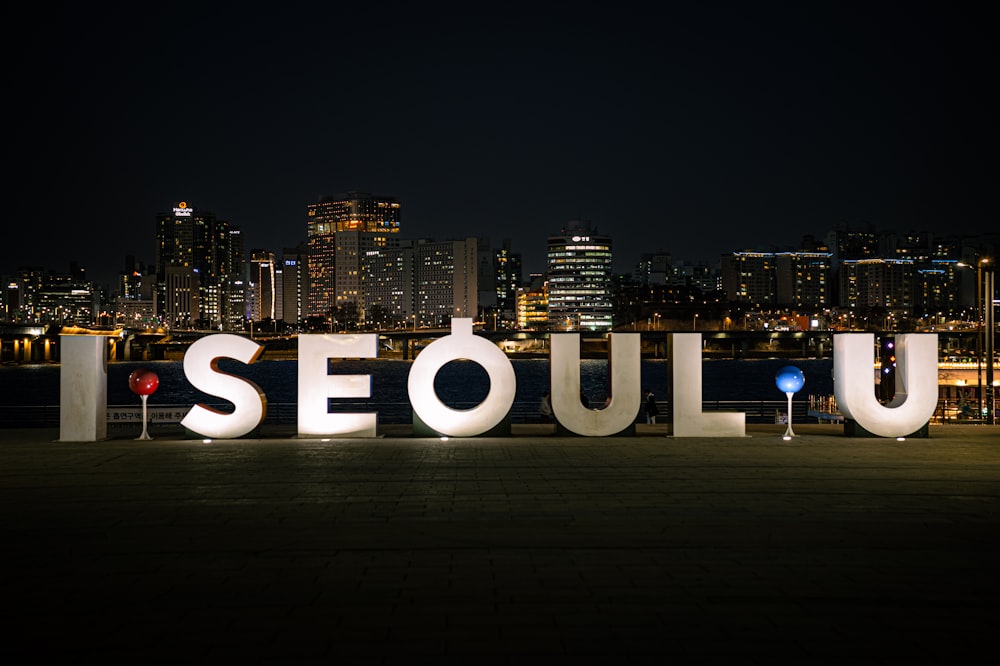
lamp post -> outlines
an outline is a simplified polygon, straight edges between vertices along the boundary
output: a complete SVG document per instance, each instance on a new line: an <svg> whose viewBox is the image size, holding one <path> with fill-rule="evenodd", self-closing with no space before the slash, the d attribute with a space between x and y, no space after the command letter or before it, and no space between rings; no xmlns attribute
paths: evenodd
<svg viewBox="0 0 1000 666"><path fill-rule="evenodd" d="M993 303L995 291L994 286L994 261L984 258L979 261L979 268L986 267L983 271L985 282L982 286L984 299L982 302L985 307L985 314L983 321L985 328L985 350L986 364L985 393L985 422L989 425L995 425L995 418L994 401L995 397L994 376L994 310Z"/></svg>
<svg viewBox="0 0 1000 666"><path fill-rule="evenodd" d="M983 263L988 263L988 259L979 259L976 264L976 307L975 311L976 331L977 388L977 418L982 418L984 413L983 378L982 374L983 366L983 323L984 309L983 304ZM972 266L959 261L958 265L971 270ZM990 367L992 367L992 356L990 356Z"/></svg>

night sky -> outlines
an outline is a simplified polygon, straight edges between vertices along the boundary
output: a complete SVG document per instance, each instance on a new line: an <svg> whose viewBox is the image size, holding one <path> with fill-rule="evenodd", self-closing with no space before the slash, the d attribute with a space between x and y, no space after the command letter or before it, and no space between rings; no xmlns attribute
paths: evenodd
<svg viewBox="0 0 1000 666"><path fill-rule="evenodd" d="M181 199L243 228L247 248L281 249L305 240L305 207L322 195L357 190L397 197L402 205L402 237L446 239L475 235L510 239L525 259L525 272L544 270L545 241L571 219L585 219L614 238L615 270L630 271L641 252L663 248L677 259L717 261L722 251L797 248L803 233L821 236L837 224L872 224L878 229L984 232L995 225L992 191L997 150L993 24L971 5L910 3L872 8L869 3L681 3L641 10L624 2L547 11L541 3L365 3L362 9L334 3L218 3L84 4L23 7L8 17L7 80L9 204L0 255L0 276L30 264L63 271L76 259L94 279L112 279L129 253L148 263L155 261L154 218Z"/></svg>

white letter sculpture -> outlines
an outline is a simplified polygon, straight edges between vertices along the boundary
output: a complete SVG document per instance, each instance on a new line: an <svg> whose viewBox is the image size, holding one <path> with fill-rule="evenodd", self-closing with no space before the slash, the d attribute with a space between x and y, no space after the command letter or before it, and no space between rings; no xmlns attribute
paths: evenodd
<svg viewBox="0 0 1000 666"><path fill-rule="evenodd" d="M868 432L883 437L902 437L916 432L928 423L936 408L938 399L937 334L905 334L894 337L897 362L895 374L895 396L886 407L880 404L874 395L873 376L875 348L874 333L843 333L834 335L834 390L837 406L846 418L851 419Z"/></svg>
<svg viewBox="0 0 1000 666"><path fill-rule="evenodd" d="M513 367L504 352L486 339L473 334L472 318L454 318L451 323L451 334L433 342L420 352L411 367L408 378L408 392L415 419L419 418L429 429L443 436L470 437L485 433L500 424L507 418L515 398L516 382ZM466 410L454 410L439 400L434 387L434 380L439 370L450 361L463 359L477 363L487 372L490 382L490 389L485 399L476 407Z"/></svg>
<svg viewBox="0 0 1000 666"><path fill-rule="evenodd" d="M60 441L73 442L91 442L106 439L107 427L107 337L90 335L61 335L60 370Z"/></svg>
<svg viewBox="0 0 1000 666"><path fill-rule="evenodd" d="M256 362L265 347L243 337L229 334L216 334L199 339L190 346L184 356L183 368L188 381L196 388L206 393L232 401L235 408L232 413L225 413L201 404L195 405L181 421L182 426L204 437L217 438L237 438L247 434L260 425L266 413L266 398L257 385L248 380L219 370L218 363L219 358L230 358L249 364Z"/></svg>
<svg viewBox="0 0 1000 666"><path fill-rule="evenodd" d="M669 379L673 437L745 437L745 414L741 412L702 412L702 362L701 343L702 337L700 333L674 333L669 335L668 356L671 375Z"/></svg>
<svg viewBox="0 0 1000 666"><path fill-rule="evenodd" d="M371 398L371 375L328 374L328 358L377 358L378 334L312 334L298 336L298 401L297 432L300 437L335 436L340 437L376 437L377 413L329 413L329 398Z"/></svg>
<svg viewBox="0 0 1000 666"><path fill-rule="evenodd" d="M639 334L611 334L609 344L610 404L600 410L583 407L580 398L580 335L575 333L559 333L550 336L550 353L551 401L553 412L559 424L577 435L601 437L622 433L633 427L641 403L640 384L641 359Z"/></svg>

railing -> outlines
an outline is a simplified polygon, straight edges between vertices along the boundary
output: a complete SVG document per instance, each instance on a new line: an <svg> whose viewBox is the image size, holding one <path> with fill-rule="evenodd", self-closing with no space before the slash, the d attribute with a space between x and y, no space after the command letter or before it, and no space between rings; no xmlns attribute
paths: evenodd
<svg viewBox="0 0 1000 666"><path fill-rule="evenodd" d="M781 423L788 405L784 400L758 400L753 401L703 401L703 411L734 411L745 413L747 424ZM36 406L0 406L0 428L28 428L41 427L58 428L60 424L60 409L58 405ZM380 424L407 424L412 422L412 409L409 403L337 403L336 410L347 412L377 412ZM983 418L955 399L941 399L930 422L934 424L982 424ZM821 404L817 402L793 401L793 423L826 422L839 422L844 418L836 409L835 404ZM264 425L281 425L294 426L297 421L297 403L268 403ZM514 403L511 414L511 423L534 423L539 421L536 404ZM141 420L127 422L108 422L113 432L128 427L139 427ZM669 401L657 401L660 413L659 422L666 424L669 412ZM154 405L149 409L187 409L191 406L171 405ZM113 409L137 409L134 405L124 406L109 406L109 411ZM469 409L475 404L452 406L458 409ZM211 406L225 410L224 404ZM637 418L641 423L645 419L640 413ZM160 421L152 425L171 423L167 421Z"/></svg>
<svg viewBox="0 0 1000 666"><path fill-rule="evenodd" d="M784 417L787 407L786 400L761 400L731 401L713 400L703 402L703 411L733 411L745 413L747 423L775 423ZM0 428L59 427L60 409L58 405L38 406L0 406ZM334 404L335 411L352 412L377 412L379 423L392 424L407 424L412 422L412 406L408 403L362 402L338 402ZM294 426L297 421L297 403L269 403L263 425L281 425ZM540 421L536 403L514 402L511 413L511 423L534 423ZM148 405L148 412L185 414L191 405L156 405ZM804 401L793 401L793 422L809 422L808 403ZM109 427L114 431L124 428L134 428L141 425L141 415L129 420L109 420ZM141 407L133 405L108 405L109 414L136 413ZM669 413L669 401L658 401L659 421L664 424ZM176 425L180 420L154 420L149 416L152 425ZM456 409L467 409L475 407L475 403L451 405ZM231 409L222 403L208 406L224 411ZM643 422L645 417L639 412L637 420Z"/></svg>

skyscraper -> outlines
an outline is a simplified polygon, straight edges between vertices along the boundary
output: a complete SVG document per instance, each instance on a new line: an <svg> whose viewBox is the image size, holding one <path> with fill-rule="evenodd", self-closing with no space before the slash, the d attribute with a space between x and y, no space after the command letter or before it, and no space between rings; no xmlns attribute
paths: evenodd
<svg viewBox="0 0 1000 666"><path fill-rule="evenodd" d="M401 207L395 198L354 191L343 194L321 197L317 203L307 206L307 244L309 251L309 296L308 315L331 317L340 309L352 306L361 314L364 310L361 284L364 258L367 252L397 246Z"/></svg>
<svg viewBox="0 0 1000 666"><path fill-rule="evenodd" d="M308 250L303 244L294 248L284 248L282 254L282 310L279 318L289 325L297 325L305 321L308 298Z"/></svg>
<svg viewBox="0 0 1000 666"><path fill-rule="evenodd" d="M559 236L549 236L547 257L548 271L548 325L550 330L594 330L603 331L612 329L612 243L610 237L591 230L589 221L570 221Z"/></svg>
<svg viewBox="0 0 1000 666"><path fill-rule="evenodd" d="M392 328L405 327L409 325L416 326L414 288L416 277L414 265L416 241L410 240L401 240L398 248L384 249L366 257L364 281L364 295L366 306L366 324L378 328Z"/></svg>
<svg viewBox="0 0 1000 666"><path fill-rule="evenodd" d="M415 312L419 324L433 327L448 326L452 318L476 318L479 311L480 246L482 239L472 237L462 240L434 242L430 241L418 243L415 249Z"/></svg>
<svg viewBox="0 0 1000 666"><path fill-rule="evenodd" d="M276 283L275 253L261 249L255 249L250 252L251 276L251 282L254 293L254 309L252 318L254 321L273 320L280 318L276 313L276 291L279 287Z"/></svg>
<svg viewBox="0 0 1000 666"><path fill-rule="evenodd" d="M156 255L157 284L156 297L157 314L170 326L221 328L230 321L228 310L236 262L232 249L231 227L227 221L217 219L213 213L199 210L183 201L173 207L172 212L158 215L156 219L157 250Z"/></svg>
<svg viewBox="0 0 1000 666"><path fill-rule="evenodd" d="M496 293L496 307L503 318L508 321L514 321L517 307L517 295L522 283L522 261L521 254L512 251L510 239L504 239L501 248L496 249L494 253Z"/></svg>

